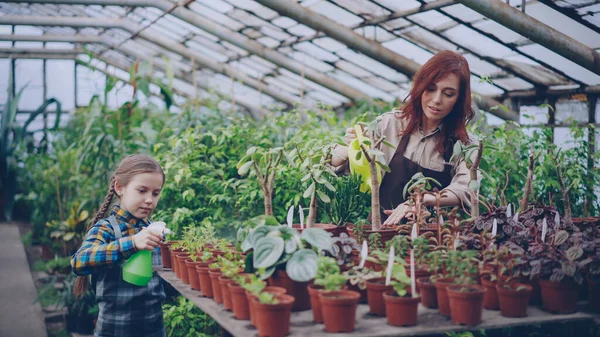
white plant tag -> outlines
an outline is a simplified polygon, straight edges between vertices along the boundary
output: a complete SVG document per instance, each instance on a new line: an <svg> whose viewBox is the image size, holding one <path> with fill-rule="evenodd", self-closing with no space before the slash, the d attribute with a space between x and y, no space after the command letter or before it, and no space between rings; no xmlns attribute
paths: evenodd
<svg viewBox="0 0 600 337"><path fill-rule="evenodd" d="M495 237L497 234L497 219L495 219L494 218L493 223L491 234Z"/></svg>
<svg viewBox="0 0 600 337"><path fill-rule="evenodd" d="M511 208L512 204L508 204L507 208L506 213L507 218L510 218L512 215L512 210Z"/></svg>
<svg viewBox="0 0 600 337"><path fill-rule="evenodd" d="M543 220L542 233L542 237L541 235L542 242L545 242L545 239L547 231L547 222L545 217Z"/></svg>
<svg viewBox="0 0 600 337"><path fill-rule="evenodd" d="M555 215L555 228L557 231L560 225L560 216L558 212L556 212Z"/></svg>
<svg viewBox="0 0 600 337"><path fill-rule="evenodd" d="M457 249L460 244L460 239L457 237L459 236L457 236L454 241L454 250L458 250Z"/></svg>
<svg viewBox="0 0 600 337"><path fill-rule="evenodd" d="M291 205L288 211L287 218L287 224L289 228L292 228L293 223L293 219L294 205Z"/></svg>
<svg viewBox="0 0 600 337"><path fill-rule="evenodd" d="M415 266L414 249L411 249L410 260L410 269L411 285L412 297L414 297L416 296L416 292L415 273Z"/></svg>
<svg viewBox="0 0 600 337"><path fill-rule="evenodd" d="M411 235L411 239L413 240L417 238L417 225L415 224L413 224L412 229Z"/></svg>
<svg viewBox="0 0 600 337"><path fill-rule="evenodd" d="M362 245L361 254L361 260L359 266L359 268L363 268L366 261L366 259L368 255L368 247L367 242L368 241L364 240Z"/></svg>
<svg viewBox="0 0 600 337"><path fill-rule="evenodd" d="M395 254L394 251L394 246L391 246L390 249L386 274L386 280L385 284L386 286L390 285L392 269L393 267Z"/></svg>
<svg viewBox="0 0 600 337"><path fill-rule="evenodd" d="M514 216L513 219L514 222L518 222L518 220L519 212L517 211Z"/></svg>
<svg viewBox="0 0 600 337"><path fill-rule="evenodd" d="M299 207L299 211L300 223L300 228L303 229L304 229L304 216L303 209L300 205Z"/></svg>
<svg viewBox="0 0 600 337"><path fill-rule="evenodd" d="M439 216L439 220L438 222L440 226L442 226L444 222L443 216L441 215Z"/></svg>

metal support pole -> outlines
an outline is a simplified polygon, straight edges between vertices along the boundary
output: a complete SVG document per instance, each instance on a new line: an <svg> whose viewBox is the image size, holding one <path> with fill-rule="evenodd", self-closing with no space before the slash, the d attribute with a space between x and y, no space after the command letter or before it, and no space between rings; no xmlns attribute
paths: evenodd
<svg viewBox="0 0 600 337"><path fill-rule="evenodd" d="M596 148L596 143L595 138L596 128L592 127L588 127L588 153L587 164L588 172L592 172L594 169L594 159ZM598 99L599 96L595 95L588 95L588 120L590 124L596 124L596 111ZM586 197L584 200L584 212L586 217L590 217L590 209L591 207L589 198ZM587 184L588 188L588 194L594 194L594 190L595 186L592 184Z"/></svg>
<svg viewBox="0 0 600 337"><path fill-rule="evenodd" d="M190 59L193 58L197 63L214 71L236 79L257 90L261 90L266 94L280 101L292 106L299 101L298 97L273 88L264 83L259 83L259 81L240 71L226 64L219 63L199 53L193 51L165 36L154 32L140 31L140 26L128 20L122 19L113 19L78 17L62 17L54 16L50 17L42 16L20 16L6 15L0 17L0 24L13 24L41 26L80 27L115 28L119 28L127 31L131 33L135 33L139 32L139 37L156 44L173 52Z"/></svg>
<svg viewBox="0 0 600 337"><path fill-rule="evenodd" d="M130 7L143 6L148 6L157 8L164 12L168 12L172 15L180 19L239 47L265 59L281 67L291 71L299 75L304 71L304 76L312 81L353 100L360 99L365 99L370 100L370 97L359 90L349 86L326 75L312 68L306 67L301 63L275 50L268 48L240 33L236 32L213 21L205 18L182 6L178 6L174 7L173 2L166 0L91 0L87 1L81 0L30 0L25 2L30 3L45 3L58 4L101 5L132 6ZM137 34L141 30L139 26L136 31L129 31L133 34ZM6 2L24 2L21 1L10 0ZM295 102L287 103L293 105Z"/></svg>
<svg viewBox="0 0 600 337"><path fill-rule="evenodd" d="M74 62L74 108L76 109L79 107L78 102L78 90L77 69L77 62Z"/></svg>
<svg viewBox="0 0 600 337"><path fill-rule="evenodd" d="M457 0L457 1L470 8L510 29L574 62L591 71L600 76L600 54L582 43L535 19L512 7L497 0L479 1L481 0Z"/></svg>

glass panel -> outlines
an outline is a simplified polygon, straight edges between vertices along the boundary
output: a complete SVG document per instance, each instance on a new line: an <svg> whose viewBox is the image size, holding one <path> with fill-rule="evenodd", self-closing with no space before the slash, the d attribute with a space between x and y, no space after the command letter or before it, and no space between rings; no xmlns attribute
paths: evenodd
<svg viewBox="0 0 600 337"><path fill-rule="evenodd" d="M18 108L20 110L36 110L43 102L43 79L41 75L43 71L42 60L23 60L15 60L15 93L18 93L21 88L26 87L22 93Z"/></svg>
<svg viewBox="0 0 600 337"><path fill-rule="evenodd" d="M556 108L555 119L557 123L569 123L575 121L588 122L588 112L589 110L587 102L583 102L574 100L561 100L556 103Z"/></svg>
<svg viewBox="0 0 600 337"><path fill-rule="evenodd" d="M324 16L329 18L338 23L345 26L351 27L364 21L363 19L353 14L352 13L326 1L323 1L311 6L310 5L310 9Z"/></svg>
<svg viewBox="0 0 600 337"><path fill-rule="evenodd" d="M47 77L47 98L55 98L60 101L63 110L70 110L74 108L74 62L69 60L47 60L46 69Z"/></svg>

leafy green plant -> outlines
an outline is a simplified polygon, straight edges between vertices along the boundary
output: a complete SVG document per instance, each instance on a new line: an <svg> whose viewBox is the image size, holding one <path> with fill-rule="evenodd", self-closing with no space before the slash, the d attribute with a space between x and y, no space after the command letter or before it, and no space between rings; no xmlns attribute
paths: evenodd
<svg viewBox="0 0 600 337"><path fill-rule="evenodd" d="M373 233L371 233L368 237L368 246L370 251L374 251L382 249L381 236L381 234L377 232Z"/></svg>
<svg viewBox="0 0 600 337"><path fill-rule="evenodd" d="M366 281L372 278L379 277L383 276L381 272L377 272L365 267L361 268L359 266L355 266L350 269L342 273L351 285L357 286L362 290L366 289Z"/></svg>
<svg viewBox="0 0 600 337"><path fill-rule="evenodd" d="M164 324L168 337L183 337L192 335L202 337L211 337L217 335L217 324L210 316L200 310L195 304L184 297L177 297L174 304L163 304Z"/></svg>
<svg viewBox="0 0 600 337"><path fill-rule="evenodd" d="M364 200L367 194L360 191L361 180L359 176L355 174L333 178L326 176L335 189L334 191L326 188L323 191L331 201L327 203L321 201L321 206L325 212L330 222L338 226L345 226L354 216L355 218L364 212L365 205Z"/></svg>
<svg viewBox="0 0 600 337"><path fill-rule="evenodd" d="M407 296L409 294L409 290L411 286L411 278L407 274L404 266L400 264L394 264L392 270L391 283L398 296L403 297Z"/></svg>
<svg viewBox="0 0 600 337"><path fill-rule="evenodd" d="M330 257L326 257L320 256L317 260L317 273L315 277L315 284L324 287L326 291L340 290L346 282L346 277L340 273L340 269L336 261Z"/></svg>

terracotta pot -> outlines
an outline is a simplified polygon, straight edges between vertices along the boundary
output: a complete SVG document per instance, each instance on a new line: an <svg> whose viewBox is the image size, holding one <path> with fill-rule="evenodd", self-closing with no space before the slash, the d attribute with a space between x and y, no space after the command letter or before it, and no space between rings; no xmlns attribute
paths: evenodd
<svg viewBox="0 0 600 337"><path fill-rule="evenodd" d="M234 281L230 279L223 276L219 276L219 282L221 290L221 293L223 300L224 309L228 311L232 311L231 293L230 293L228 285Z"/></svg>
<svg viewBox="0 0 600 337"><path fill-rule="evenodd" d="M276 270L274 274L267 280L269 285L281 287L286 289L287 293L295 298L294 307L293 305L292 311L301 311L311 309L310 298L307 287L308 285L313 283L313 281L305 282L297 282L290 279L285 271L286 270Z"/></svg>
<svg viewBox="0 0 600 337"><path fill-rule="evenodd" d="M446 287L453 284L453 279L449 278L439 278L435 280L434 286L436 287L437 300L438 308L439 313L445 316L451 316L451 309Z"/></svg>
<svg viewBox="0 0 600 337"><path fill-rule="evenodd" d="M354 230L355 226L354 224L348 224L346 225L347 231L350 237L355 239L360 244L362 244L362 241L368 239L365 237L361 238L357 238L354 234ZM371 225L364 225L363 228L366 232L366 230L371 230ZM364 233L363 231L363 235L365 235Z"/></svg>
<svg viewBox="0 0 600 337"><path fill-rule="evenodd" d="M346 233L348 236L348 231L345 225L339 226L336 225L331 231L332 232L334 237L339 237L341 233Z"/></svg>
<svg viewBox="0 0 600 337"><path fill-rule="evenodd" d="M189 276L187 268L185 264L185 260L189 258L189 254L187 253L177 253L176 255L177 267L180 274L180 278L183 284L189 284Z"/></svg>
<svg viewBox="0 0 600 337"><path fill-rule="evenodd" d="M213 297L213 293L212 284L209 272L210 269L207 267L203 267L202 265L198 265L194 268L196 268L196 273L199 281L200 287L201 295L205 297L211 298Z"/></svg>
<svg viewBox="0 0 600 337"><path fill-rule="evenodd" d="M195 262L189 258L185 260L185 261L190 287L193 290L200 290L201 288L196 270L196 265L197 267L200 263L199 262Z"/></svg>
<svg viewBox="0 0 600 337"><path fill-rule="evenodd" d="M255 298L251 298L256 315L256 324L259 336L264 337L281 337L289 334L291 312L295 298L289 295L282 294L277 296L279 303L277 304L262 304Z"/></svg>
<svg viewBox="0 0 600 337"><path fill-rule="evenodd" d="M587 279L588 283L588 290L589 306L591 310L598 312L600 312L600 283L594 281L590 278Z"/></svg>
<svg viewBox="0 0 600 337"><path fill-rule="evenodd" d="M379 233L381 236L381 240L380 240L382 247L385 247L386 242L390 240L396 235L398 234L397 230L393 229L383 229L378 231L374 230L365 230L365 236L367 237L371 234L375 233Z"/></svg>
<svg viewBox="0 0 600 337"><path fill-rule="evenodd" d="M489 275L485 275L481 277L481 283L484 287L485 291L483 302L484 308L490 310L498 310L499 308L498 295L496 290L497 282L492 282Z"/></svg>
<svg viewBox="0 0 600 337"><path fill-rule="evenodd" d="M213 293L213 297L215 302L221 304L219 303L223 303L223 297L219 280L222 274L220 270L218 269L210 269L209 272L209 276L210 276Z"/></svg>
<svg viewBox="0 0 600 337"><path fill-rule="evenodd" d="M383 295L385 301L387 317L387 323L394 326L413 326L417 324L417 317L418 305L421 299L419 296L415 297L410 296L408 297L402 297L398 296L395 290L385 291Z"/></svg>
<svg viewBox="0 0 600 337"><path fill-rule="evenodd" d="M326 331L331 333L342 332L350 332L354 331L356 319L356 310L360 295L359 293L353 291L343 290L338 291L328 291L319 293L319 298L321 303L324 323Z"/></svg>
<svg viewBox="0 0 600 337"><path fill-rule="evenodd" d="M383 297L383 293L393 289L392 285L386 286L385 283L385 277L372 278L374 279L367 280L367 294L368 298L369 312L378 316L386 317L386 309L385 302Z"/></svg>
<svg viewBox="0 0 600 337"><path fill-rule="evenodd" d="M483 308L483 299L485 291L483 287L479 285L449 285L446 289L448 294L451 310L451 319L457 324L471 326L477 325L481 323L482 312Z"/></svg>
<svg viewBox="0 0 600 337"><path fill-rule="evenodd" d="M432 273L425 269L421 268L417 268L416 270L415 268L415 279L417 280L420 278L429 278L432 274ZM406 270L407 274L410 278L410 261ZM416 284L416 289L417 293L420 293L420 286L418 282Z"/></svg>
<svg viewBox="0 0 600 337"><path fill-rule="evenodd" d="M247 297L250 310L249 313L251 325L256 326L256 315L252 313L256 311L254 307L254 302L252 299L258 298L257 297L251 293L247 291L246 290L246 295ZM275 286L268 286L263 289L263 292L267 292L275 295L284 294L287 292L284 288Z"/></svg>
<svg viewBox="0 0 600 337"><path fill-rule="evenodd" d="M529 304L532 305L541 305L541 287L539 282L539 278L535 278L527 282L523 282L532 286L532 290L529 299Z"/></svg>
<svg viewBox="0 0 600 337"><path fill-rule="evenodd" d="M496 289L498 297L500 312L503 317L523 317L527 316L527 311L529 298L532 288L530 285L518 283L512 283L510 289L502 285L497 285ZM520 287L525 287L525 289L519 290L515 290Z"/></svg>
<svg viewBox="0 0 600 337"><path fill-rule="evenodd" d="M41 256L44 261L48 261L54 259L55 253L50 245L46 244L41 244Z"/></svg>
<svg viewBox="0 0 600 337"><path fill-rule="evenodd" d="M318 223L312 225L311 228L320 228L326 230L326 231L334 234L335 237L335 232L338 231L338 226L331 224L326 224ZM300 224L292 224L292 227L297 230L301 233L304 230L300 228ZM306 228L306 224L304 224L304 229Z"/></svg>
<svg viewBox="0 0 600 337"><path fill-rule="evenodd" d="M542 309L554 314L569 314L575 312L579 293L578 286L572 279L564 277L562 281L557 282L541 279L539 281L541 289L542 299Z"/></svg>
<svg viewBox="0 0 600 337"><path fill-rule="evenodd" d="M169 250L170 246L168 243L160 242L159 245L160 246L161 258L162 264L164 268L171 268L171 255Z"/></svg>
<svg viewBox="0 0 600 337"><path fill-rule="evenodd" d="M322 307L319 298L319 293L325 290L324 289L323 286L320 286L312 284L308 286L308 290L310 297L311 305L313 316L313 322L318 323L323 323Z"/></svg>
<svg viewBox="0 0 600 337"><path fill-rule="evenodd" d="M182 249L170 249L171 260L172 264L172 268L173 272L175 272L177 278L181 279L180 270L179 272L178 264L176 256L176 254L182 253L185 251Z"/></svg>
<svg viewBox="0 0 600 337"><path fill-rule="evenodd" d="M241 286L232 281L228 286L231 297L232 307L234 315L238 320L250 320L250 312L248 300L246 294L246 290Z"/></svg>
<svg viewBox="0 0 600 337"><path fill-rule="evenodd" d="M422 305L427 308L437 308L438 306L437 297L437 293L435 285L431 282L430 277L424 277L420 278L417 278L417 284L420 290L420 296Z"/></svg>

